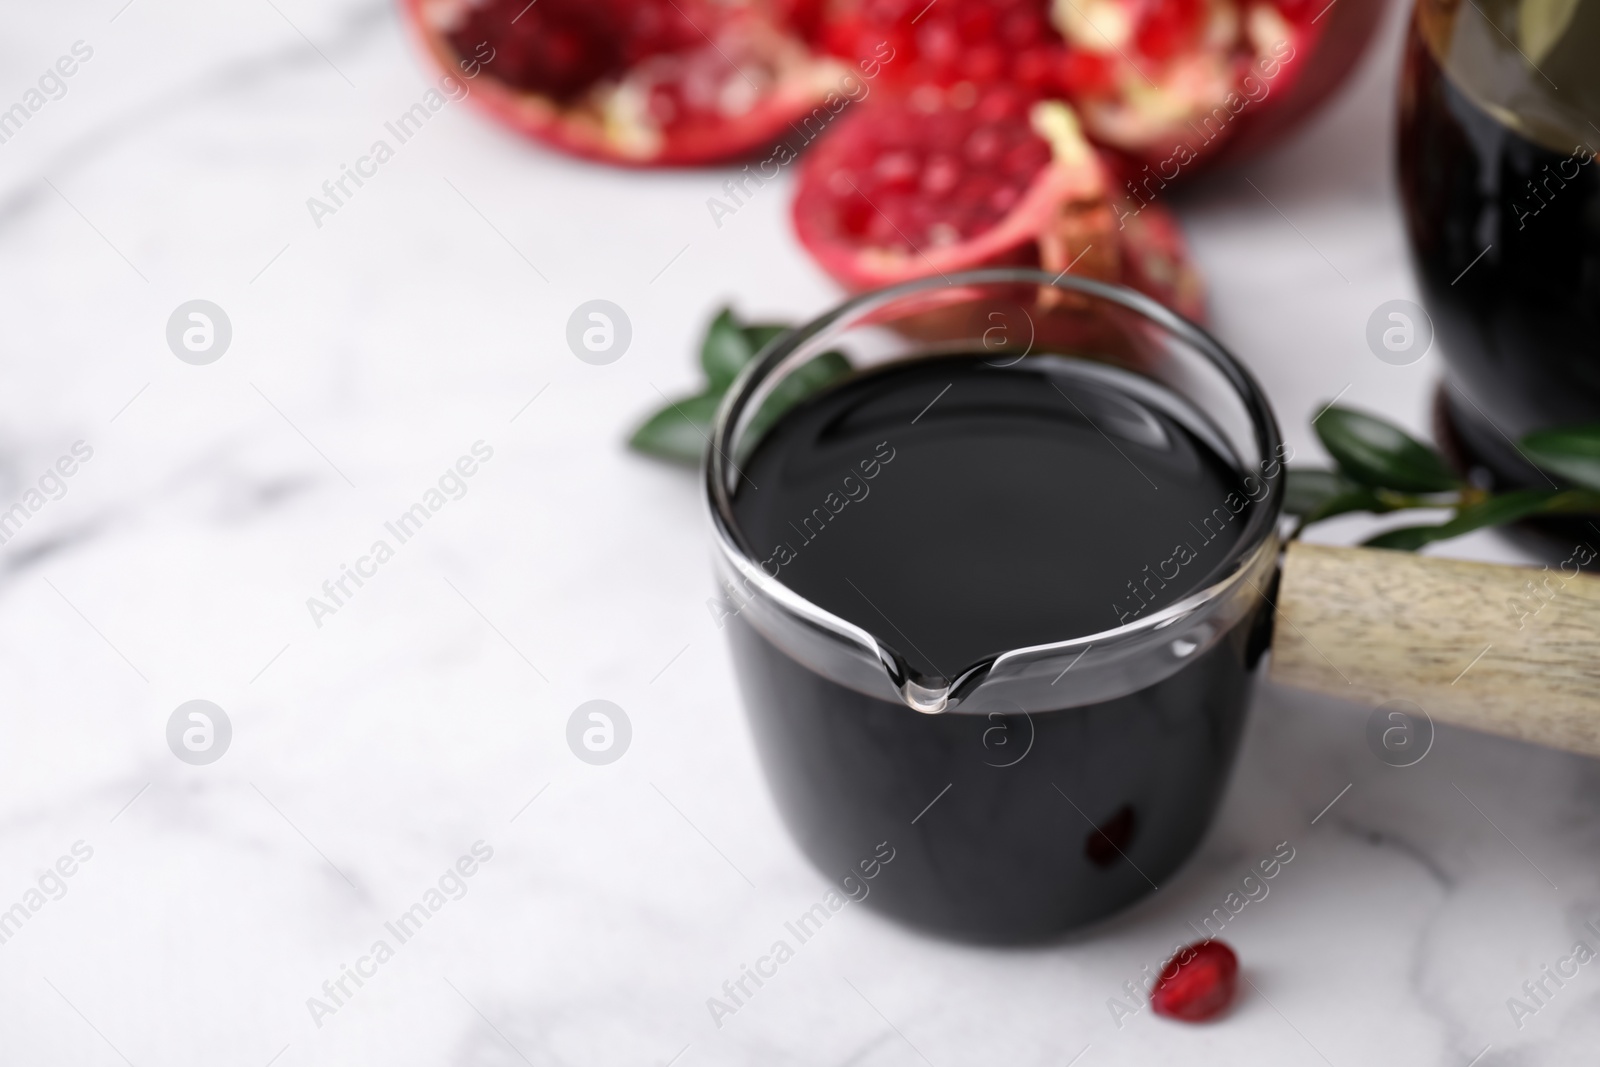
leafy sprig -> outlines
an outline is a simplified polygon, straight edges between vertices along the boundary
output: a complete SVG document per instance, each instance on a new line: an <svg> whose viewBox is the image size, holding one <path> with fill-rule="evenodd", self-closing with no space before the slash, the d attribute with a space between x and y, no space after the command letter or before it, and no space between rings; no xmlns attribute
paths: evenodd
<svg viewBox="0 0 1600 1067"><path fill-rule="evenodd" d="M630 437L629 447L668 461L693 466L699 464L708 445L717 407L740 372L768 345L792 328L784 324L742 322L730 308L724 308L713 320L701 345L700 361L706 384L698 393L672 401L649 417ZM849 374L852 366L842 354L832 351L822 353L787 376L767 398L751 423L750 432L758 434L797 402Z"/></svg>
<svg viewBox="0 0 1600 1067"><path fill-rule="evenodd" d="M1540 468L1572 485L1573 489L1525 490L1492 493L1465 483L1441 454L1391 423L1352 408L1331 405L1314 422L1314 430L1335 463L1335 469L1289 469L1284 510L1299 520L1294 537L1308 525L1340 515L1354 513L1386 514L1413 509L1444 509L1453 513L1446 522L1395 528L1366 540L1367 546L1414 551L1430 543L1540 515L1600 514L1600 425L1536 432L1522 439L1521 452Z"/></svg>
<svg viewBox="0 0 1600 1067"><path fill-rule="evenodd" d="M1465 482L1439 452L1388 421L1335 403L1314 420L1314 430L1336 465L1331 469L1291 468L1287 473L1284 511L1298 520L1293 538L1314 523L1352 513L1382 515L1411 510L1445 510L1452 514L1443 522L1403 526L1376 535L1365 542L1368 546L1413 551L1431 543L1541 515L1600 514L1600 424L1535 432L1522 439L1519 449L1531 462L1571 488L1517 490L1494 494ZM670 462L698 466L708 445L717 408L740 372L766 347L791 328L781 323L745 323L726 307L711 321L699 355L705 383L700 392L671 401L648 418L630 437L630 447ZM848 375L853 368L842 354L828 350L786 377L766 400L750 425L757 435L797 402Z"/></svg>

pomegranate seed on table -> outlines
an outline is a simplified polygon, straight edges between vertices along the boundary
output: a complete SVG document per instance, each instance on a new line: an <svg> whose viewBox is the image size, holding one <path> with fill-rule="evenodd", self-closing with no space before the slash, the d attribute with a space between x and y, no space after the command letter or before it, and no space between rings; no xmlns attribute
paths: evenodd
<svg viewBox="0 0 1600 1067"><path fill-rule="evenodd" d="M1236 990L1239 965L1236 954L1225 943L1215 940L1206 940L1187 946L1165 963L1151 995L1151 1005L1156 1014L1191 1022L1207 1021L1218 1016L1232 1003Z"/></svg>

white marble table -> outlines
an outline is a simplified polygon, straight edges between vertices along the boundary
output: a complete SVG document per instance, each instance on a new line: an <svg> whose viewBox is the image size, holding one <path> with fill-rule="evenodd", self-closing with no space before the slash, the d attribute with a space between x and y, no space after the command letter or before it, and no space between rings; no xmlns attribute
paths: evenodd
<svg viewBox="0 0 1600 1067"><path fill-rule="evenodd" d="M984 951L930 941L848 908L719 1030L704 1002L827 888L781 829L757 769L707 595L706 541L693 479L624 452L624 430L695 375L689 349L717 301L767 316L804 317L837 296L789 236L786 187L769 187L718 230L703 208L719 173L636 174L595 168L527 148L452 103L319 228L305 204L429 84L386 0L64 1L8 11L1 108L81 40L94 54L0 151L1 509L20 499L79 440L94 453L1 549L0 910L21 902L28 916L0 946L0 1064L48 1064L683 1064L1334 1064L1498 1065L1577 1062L1600 1036L1600 968L1584 967L1518 1027L1506 1005L1600 921L1600 777L1591 761L1444 729L1424 763L1397 771L1366 749L1362 710L1264 688L1224 812L1199 857L1154 899L1081 941L1032 951ZM1303 415L1336 393L1422 428L1438 357L1397 369L1370 356L1361 329L1379 302L1411 295L1389 175L1394 27L1355 86L1291 145L1237 173L1214 176L1180 206L1214 287L1215 327L1265 381L1303 454L1315 454ZM1230 1017L1196 1029L1137 1014L1116 1025L1106 1003L1282 840L1297 858L1227 929L1252 982ZM493 453L443 508L326 618L305 607L478 441ZM575 360L561 339L571 309L596 297L624 306L635 329L626 358L601 368ZM172 309L195 297L215 301L233 322L231 349L208 367L175 360L163 335ZM621 761L589 767L564 742L568 714L596 697L626 708L635 736ZM175 758L164 733L175 707L196 698L225 708L234 736L218 762L193 767ZM385 929L441 881L453 896L402 944ZM1516 559L1487 534L1448 551ZM350 966L369 975L336 1000L322 989Z"/></svg>

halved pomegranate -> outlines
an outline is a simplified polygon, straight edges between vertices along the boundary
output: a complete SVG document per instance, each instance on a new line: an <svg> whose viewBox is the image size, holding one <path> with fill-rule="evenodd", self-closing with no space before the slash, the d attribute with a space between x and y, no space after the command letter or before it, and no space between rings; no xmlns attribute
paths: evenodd
<svg viewBox="0 0 1600 1067"><path fill-rule="evenodd" d="M1082 134L1071 107L999 87L980 94L968 83L947 91L925 85L903 99L885 99L844 120L804 160L793 210L799 239L827 272L850 289L867 289L915 278L998 264L1037 265L1053 273L1066 271L1136 287L1190 318L1203 318L1203 292L1176 224L1161 208L1147 206L1135 213L1113 208L1108 170Z"/></svg>
<svg viewBox="0 0 1600 1067"><path fill-rule="evenodd" d="M946 88L967 83L979 90L1004 82L1044 95L1063 97L1074 104L1091 139L1141 163L1156 164L1168 181L1202 160L1241 156L1271 142L1315 108L1345 77L1369 41L1384 9L1384 0L936 0L826 0L820 41L839 56L865 58L887 41L897 58L885 67L885 81L907 87L928 84Z"/></svg>
<svg viewBox="0 0 1600 1067"><path fill-rule="evenodd" d="M749 156L787 136L791 122L809 113L838 83L844 68L815 55L788 17L754 0L403 0L410 21L440 69L464 82L478 105L511 127L579 155L629 165L701 164Z"/></svg>

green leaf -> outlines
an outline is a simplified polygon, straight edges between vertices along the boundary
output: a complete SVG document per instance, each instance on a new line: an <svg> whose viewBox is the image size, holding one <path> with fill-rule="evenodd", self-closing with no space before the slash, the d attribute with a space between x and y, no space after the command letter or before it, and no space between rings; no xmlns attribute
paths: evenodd
<svg viewBox="0 0 1600 1067"><path fill-rule="evenodd" d="M1572 514L1588 516L1600 516L1600 492L1583 489L1563 491L1549 503L1543 512L1549 514Z"/></svg>
<svg viewBox="0 0 1600 1067"><path fill-rule="evenodd" d="M694 466L699 466L709 445L713 420L722 394L709 392L671 402L643 423L630 438L629 445L636 450L673 462Z"/></svg>
<svg viewBox="0 0 1600 1067"><path fill-rule="evenodd" d="M1307 524L1320 521L1340 515L1358 512L1369 512L1377 514L1385 514L1396 510L1396 506L1385 501L1376 490L1363 486L1357 486L1348 491L1330 499L1304 519Z"/></svg>
<svg viewBox="0 0 1600 1067"><path fill-rule="evenodd" d="M1444 539L1451 535L1442 532L1446 528L1442 525L1436 526L1423 526L1401 527L1369 539L1363 544L1367 547L1380 548L1401 551L1414 551L1433 541Z"/></svg>
<svg viewBox="0 0 1600 1067"><path fill-rule="evenodd" d="M1297 517L1311 514L1328 501L1339 495L1351 483L1336 472L1322 469L1292 468L1287 471L1283 509L1286 513Z"/></svg>
<svg viewBox="0 0 1600 1067"><path fill-rule="evenodd" d="M726 390L755 353L756 349L730 308L724 308L712 321L702 345L701 364L709 383L709 393L719 393Z"/></svg>
<svg viewBox="0 0 1600 1067"><path fill-rule="evenodd" d="M784 324L754 324L743 327L744 334L753 354L757 354L775 339L791 331L792 327Z"/></svg>
<svg viewBox="0 0 1600 1067"><path fill-rule="evenodd" d="M701 365L708 382L702 393L672 402L648 418L633 434L628 443L633 449L677 463L698 466L708 447L716 411L731 384L757 353L792 328L778 323L742 324L730 308L723 308L710 323L701 351ZM851 372L850 364L841 354L829 351L817 357L789 376L766 400L753 423L757 431L762 432L799 401Z"/></svg>
<svg viewBox="0 0 1600 1067"><path fill-rule="evenodd" d="M1413 493L1441 492L1459 488L1460 482L1443 457L1393 424L1349 408L1333 405L1326 409L1314 424L1317 434L1344 474L1355 481L1368 486Z"/></svg>
<svg viewBox="0 0 1600 1067"><path fill-rule="evenodd" d="M1365 542L1365 546L1411 551L1433 542L1457 537L1481 528L1503 525L1549 510L1552 503L1561 499L1565 494L1548 490L1525 490L1498 495L1462 509L1450 520L1440 525L1403 527L1374 537Z"/></svg>
<svg viewBox="0 0 1600 1067"><path fill-rule="evenodd" d="M1600 424L1587 426L1539 431L1523 437L1522 447L1530 459L1538 466L1584 488L1600 490Z"/></svg>
<svg viewBox="0 0 1600 1067"><path fill-rule="evenodd" d="M837 351L828 351L819 355L789 375L767 398L751 422L747 431L756 441L785 413L803 400L851 373L853 368L846 357Z"/></svg>
<svg viewBox="0 0 1600 1067"><path fill-rule="evenodd" d="M1386 513L1397 509L1396 504L1383 498L1376 490L1353 481L1336 471L1294 468L1288 471L1284 510L1287 514L1300 517L1303 526L1339 515L1354 512Z"/></svg>

